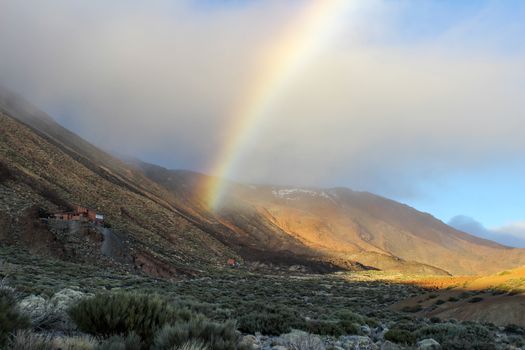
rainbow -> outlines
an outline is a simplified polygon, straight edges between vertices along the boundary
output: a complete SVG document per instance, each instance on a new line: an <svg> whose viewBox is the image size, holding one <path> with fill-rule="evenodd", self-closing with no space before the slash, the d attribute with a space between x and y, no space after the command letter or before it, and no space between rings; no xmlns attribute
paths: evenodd
<svg viewBox="0 0 525 350"><path fill-rule="evenodd" d="M239 104L232 110L232 122L225 145L220 150L209 172L214 175L205 186L205 197L210 208L215 211L221 201L228 183L226 179L232 172L241 154L244 145L253 137L259 122L265 117L265 112L275 101L295 75L324 45L328 37L340 23L341 14L346 12L349 7L355 3L353 0L311 0L298 17L281 37L279 41L268 50L262 60L262 66L257 71L257 75L252 83L252 88L247 90L247 94L242 96Z"/></svg>

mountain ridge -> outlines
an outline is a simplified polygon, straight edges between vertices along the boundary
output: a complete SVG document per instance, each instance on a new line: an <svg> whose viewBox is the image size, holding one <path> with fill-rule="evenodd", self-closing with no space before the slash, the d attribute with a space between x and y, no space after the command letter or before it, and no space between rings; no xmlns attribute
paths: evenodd
<svg viewBox="0 0 525 350"><path fill-rule="evenodd" d="M222 267L228 258L286 265L307 265L317 271L372 268L413 273L445 275L491 273L525 264L525 250L510 248L460 232L431 216L401 203L366 192L357 192L345 188L319 189L264 185L249 185L229 182L222 206L215 212L208 210L204 193L210 176L186 170L171 170L136 160L118 159L56 123L52 118L5 89L0 89L0 116L2 136L0 140L0 169L8 174L0 183L4 199L0 212L4 227L0 232L0 239L10 242L10 234L21 231L16 223L21 221L28 225L23 234L32 238L32 226L38 225L35 210L55 211L69 204L81 204L101 210L115 229L130 242L130 257L134 268L153 274L164 276L192 273L208 266ZM13 203L20 203L20 210L12 211ZM51 243L57 244L51 234L46 233ZM39 226L39 232L47 231L45 227Z"/></svg>

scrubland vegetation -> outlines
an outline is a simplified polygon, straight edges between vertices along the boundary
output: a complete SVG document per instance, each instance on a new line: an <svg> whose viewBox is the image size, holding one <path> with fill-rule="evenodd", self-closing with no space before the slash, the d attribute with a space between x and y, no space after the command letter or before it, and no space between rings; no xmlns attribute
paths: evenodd
<svg viewBox="0 0 525 350"><path fill-rule="evenodd" d="M0 289L0 348L13 349L126 349L242 350L254 349L333 350L397 348L423 348L430 338L439 343L443 349L510 349L525 346L524 329L511 325L504 328L488 324L416 318L414 310L394 311L389 307L399 301L428 292L416 286L348 276L343 274L317 275L282 273L255 274L238 269L218 270L194 279L166 280L115 271L103 271L93 267L33 256L25 252L3 247L0 251L0 275L5 281Z"/></svg>

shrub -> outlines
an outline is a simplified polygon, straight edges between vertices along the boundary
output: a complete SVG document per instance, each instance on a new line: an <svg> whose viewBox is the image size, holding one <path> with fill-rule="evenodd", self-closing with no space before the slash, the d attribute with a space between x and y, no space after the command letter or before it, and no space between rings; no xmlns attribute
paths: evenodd
<svg viewBox="0 0 525 350"><path fill-rule="evenodd" d="M156 331L166 324L178 321L188 321L192 316L188 310L177 310L173 308L164 300L156 296L128 293L109 293L107 294L99 294L93 297L84 299L69 309L69 315L81 331L94 335L106 337L134 332L147 343L151 342Z"/></svg>
<svg viewBox="0 0 525 350"><path fill-rule="evenodd" d="M433 324L422 328L415 333L418 340L428 338L432 338L439 342L443 348L448 349L490 349L494 347L492 344L493 340L490 331L484 326L477 324L467 324L469 325L446 323L439 324Z"/></svg>
<svg viewBox="0 0 525 350"><path fill-rule="evenodd" d="M5 163L0 161L0 183L11 179L15 179L13 175Z"/></svg>
<svg viewBox="0 0 525 350"><path fill-rule="evenodd" d="M113 336L108 339L98 346L97 346L96 350L140 350L143 345L142 341L139 336L134 333L131 333L124 337L122 336Z"/></svg>
<svg viewBox="0 0 525 350"><path fill-rule="evenodd" d="M14 334L9 343L8 349L13 350L58 350L56 349L65 350L95 350L96 342L93 338L87 337L53 337L48 334L42 334L34 333L25 329L24 331L18 331Z"/></svg>
<svg viewBox="0 0 525 350"><path fill-rule="evenodd" d="M235 323L231 321L222 324L209 321L203 317L197 317L187 322L180 322L170 325L164 326L155 336L153 347L154 350L169 350L185 346L189 346L187 342L201 342L207 346L210 350L235 350L243 347L240 343L240 337L236 330Z"/></svg>
<svg viewBox="0 0 525 350"><path fill-rule="evenodd" d="M504 331L508 333L516 334L525 335L525 330L521 327L515 324L510 324L505 327Z"/></svg>
<svg viewBox="0 0 525 350"><path fill-rule="evenodd" d="M306 330L310 333L321 335L328 335L339 336L345 334L345 330L339 322L335 321L314 320L306 322ZM358 331L359 326L355 327Z"/></svg>
<svg viewBox="0 0 525 350"><path fill-rule="evenodd" d="M384 336L386 341L387 340L397 343L409 345L414 343L416 339L415 335L411 332L407 330L401 329L392 329L388 331L387 331Z"/></svg>
<svg viewBox="0 0 525 350"><path fill-rule="evenodd" d="M306 332L298 331L294 331L294 332L281 336L283 343L279 345L284 345L287 349L294 350L324 350L325 348L323 342L320 337Z"/></svg>
<svg viewBox="0 0 525 350"><path fill-rule="evenodd" d="M422 306L420 305L415 305L411 306L406 306L402 308L402 311L405 312L414 313L418 312L422 310Z"/></svg>
<svg viewBox="0 0 525 350"><path fill-rule="evenodd" d="M441 299L437 299L439 300L436 300L435 304L438 305L444 304L445 302L445 301Z"/></svg>
<svg viewBox="0 0 525 350"><path fill-rule="evenodd" d="M13 350L49 350L51 347L51 337L34 333L30 331L26 330L19 330L14 333L10 340L8 345L8 349Z"/></svg>
<svg viewBox="0 0 525 350"><path fill-rule="evenodd" d="M458 297L461 299L465 299L471 296L472 296L472 292L465 291L461 293Z"/></svg>
<svg viewBox="0 0 525 350"><path fill-rule="evenodd" d="M33 328L39 330L65 330L72 327L71 323L65 311L68 308L64 306L50 300L47 300L40 296L31 295L19 301L19 306L21 311L30 318Z"/></svg>
<svg viewBox="0 0 525 350"><path fill-rule="evenodd" d="M205 315L207 317L212 318L210 317L218 312L218 305L197 301L191 298L185 298L183 299L172 301L175 308L181 309L185 309L189 310L193 313Z"/></svg>
<svg viewBox="0 0 525 350"><path fill-rule="evenodd" d="M441 319L440 318L436 316L433 316L430 318L430 322L433 323L440 323L441 321Z"/></svg>
<svg viewBox="0 0 525 350"><path fill-rule="evenodd" d="M207 345L202 342L198 341L190 341L177 348L177 350L206 350L208 349Z"/></svg>
<svg viewBox="0 0 525 350"><path fill-rule="evenodd" d="M305 322L300 322L300 317L295 311L290 309L285 306L281 307L277 305L273 307L258 303L251 303L246 305L247 311L238 318L239 330L246 333L251 333L260 332L266 335L278 335L290 332L292 328L304 329L306 327Z"/></svg>
<svg viewBox="0 0 525 350"><path fill-rule="evenodd" d="M519 348L523 348L525 345L525 340L523 337L516 335L511 335L507 337L508 341L508 342L514 346Z"/></svg>
<svg viewBox="0 0 525 350"><path fill-rule="evenodd" d="M344 310L339 312L335 314L335 317L341 320L349 321L354 323L363 324L364 320L363 316L348 310Z"/></svg>
<svg viewBox="0 0 525 350"><path fill-rule="evenodd" d="M392 329L396 329L409 331L412 332L418 329L419 328L419 324L414 322L413 320L402 320L398 322L392 327Z"/></svg>
<svg viewBox="0 0 525 350"><path fill-rule="evenodd" d="M475 303L480 302L484 299L481 297L474 297L469 300L467 301L470 303Z"/></svg>
<svg viewBox="0 0 525 350"><path fill-rule="evenodd" d="M51 345L52 343L51 349L55 350L95 350L97 342L94 338L83 336L77 336L75 337L57 337L52 340Z"/></svg>
<svg viewBox="0 0 525 350"><path fill-rule="evenodd" d="M16 300L11 289L7 288L0 288L0 348L6 345L6 343L10 334L20 329L29 328L30 324L29 318L21 313L18 308Z"/></svg>
<svg viewBox="0 0 525 350"><path fill-rule="evenodd" d="M338 323L339 329L340 327L343 331L342 335L343 334L346 334L357 335L361 334L361 324L359 323L353 322L349 320L340 320Z"/></svg>

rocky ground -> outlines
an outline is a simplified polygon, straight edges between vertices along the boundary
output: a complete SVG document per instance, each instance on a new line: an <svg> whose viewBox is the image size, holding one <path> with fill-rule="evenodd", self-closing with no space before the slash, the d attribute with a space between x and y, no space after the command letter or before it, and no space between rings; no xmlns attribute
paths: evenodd
<svg viewBox="0 0 525 350"><path fill-rule="evenodd" d="M268 350L297 350L301 349L316 350L323 350L327 349L336 350L393 350L409 348L424 349L441 349L440 343L430 338L418 342L415 347L399 345L384 339L384 335L388 329L380 326L372 330L368 330L374 333L365 336L353 335L348 335L337 337L324 337L312 334L302 331L295 330L289 333L274 337L264 336L259 333L252 335L247 335L243 336L242 341L251 345L253 349Z"/></svg>

